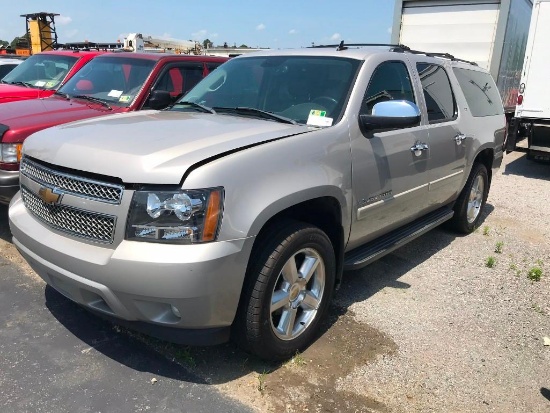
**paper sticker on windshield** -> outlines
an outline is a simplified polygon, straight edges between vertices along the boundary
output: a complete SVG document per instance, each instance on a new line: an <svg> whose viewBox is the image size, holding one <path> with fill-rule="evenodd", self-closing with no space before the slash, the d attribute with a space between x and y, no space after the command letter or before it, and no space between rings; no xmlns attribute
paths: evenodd
<svg viewBox="0 0 550 413"><path fill-rule="evenodd" d="M119 102L126 102L124 103L130 102L131 98L131 95L122 95L121 97L120 95Z"/></svg>
<svg viewBox="0 0 550 413"><path fill-rule="evenodd" d="M111 90L108 94L109 97L113 97L118 98L122 95L123 91L115 90Z"/></svg>
<svg viewBox="0 0 550 413"><path fill-rule="evenodd" d="M55 81L50 81L46 82L45 86L46 88L50 88L55 86L57 82Z"/></svg>
<svg viewBox="0 0 550 413"><path fill-rule="evenodd" d="M311 110L307 121L307 125L324 127L331 126L332 126L333 120L332 118L326 117L326 111L318 110Z"/></svg>
<svg viewBox="0 0 550 413"><path fill-rule="evenodd" d="M46 83L45 81L36 81L35 84L35 86L39 87L43 87Z"/></svg>

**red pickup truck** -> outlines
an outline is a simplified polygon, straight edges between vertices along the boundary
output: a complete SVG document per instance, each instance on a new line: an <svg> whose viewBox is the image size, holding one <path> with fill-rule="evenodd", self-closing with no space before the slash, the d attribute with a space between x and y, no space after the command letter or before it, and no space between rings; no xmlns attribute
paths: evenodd
<svg viewBox="0 0 550 413"><path fill-rule="evenodd" d="M29 135L40 130L63 123L111 114L116 114L143 109L162 109L170 105L194 86L209 73L228 59L223 57L146 53L107 53L95 58L62 86L50 98L7 103L0 106L0 203L8 203L19 188L18 174L22 143Z"/></svg>
<svg viewBox="0 0 550 413"><path fill-rule="evenodd" d="M20 64L0 80L0 104L15 101L30 99L43 98L52 95L59 86L68 80L92 59L103 52L93 51L76 51L60 50L39 53L30 57Z"/></svg>

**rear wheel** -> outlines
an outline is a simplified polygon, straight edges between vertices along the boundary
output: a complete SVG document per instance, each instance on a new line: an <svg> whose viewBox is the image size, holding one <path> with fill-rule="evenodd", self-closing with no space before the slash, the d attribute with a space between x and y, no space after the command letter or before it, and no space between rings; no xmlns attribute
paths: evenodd
<svg viewBox="0 0 550 413"><path fill-rule="evenodd" d="M331 242L325 233L316 227L292 221L285 221L284 225L278 225L265 233L256 243L256 247L252 253L240 307L235 323L234 338L247 350L265 359L279 360L287 358L308 346L315 337L319 323L329 307L335 280L335 258Z"/></svg>
<svg viewBox="0 0 550 413"><path fill-rule="evenodd" d="M475 163L472 168L470 175L459 197L455 203L454 209L455 213L450 223L453 229L459 232L466 233L470 233L478 227L481 220L482 212L486 202L489 190L489 181L486 167L480 163Z"/></svg>

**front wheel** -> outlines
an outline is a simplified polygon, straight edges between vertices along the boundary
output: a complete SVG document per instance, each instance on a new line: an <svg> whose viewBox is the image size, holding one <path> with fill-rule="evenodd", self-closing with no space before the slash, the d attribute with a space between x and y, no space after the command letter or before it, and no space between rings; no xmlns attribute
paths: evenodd
<svg viewBox="0 0 550 413"><path fill-rule="evenodd" d="M482 217L481 213L486 203L489 190L489 182L487 169L482 163L475 163L466 183L455 204L454 209L455 213L450 223L453 229L462 233L471 233L478 227Z"/></svg>
<svg viewBox="0 0 550 413"><path fill-rule="evenodd" d="M234 328L234 339L247 350L265 359L278 360L288 358L307 347L314 338L321 320L328 309L334 287L336 266L335 256L331 242L325 233L316 227L297 222L289 221L270 229L257 240L251 257L240 306Z"/></svg>

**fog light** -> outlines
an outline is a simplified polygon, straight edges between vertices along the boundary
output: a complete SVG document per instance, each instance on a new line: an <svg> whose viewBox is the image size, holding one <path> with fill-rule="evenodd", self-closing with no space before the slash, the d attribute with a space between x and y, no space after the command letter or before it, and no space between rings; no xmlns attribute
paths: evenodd
<svg viewBox="0 0 550 413"><path fill-rule="evenodd" d="M172 312L177 318L181 318L181 316L180 312L177 307L176 307L173 305L171 305L171 310Z"/></svg>

